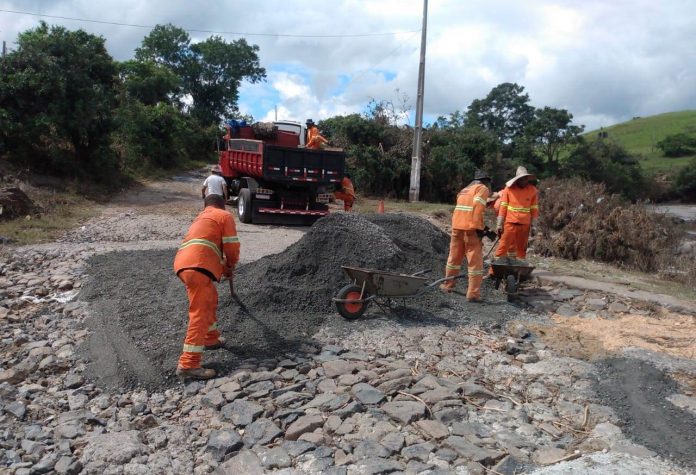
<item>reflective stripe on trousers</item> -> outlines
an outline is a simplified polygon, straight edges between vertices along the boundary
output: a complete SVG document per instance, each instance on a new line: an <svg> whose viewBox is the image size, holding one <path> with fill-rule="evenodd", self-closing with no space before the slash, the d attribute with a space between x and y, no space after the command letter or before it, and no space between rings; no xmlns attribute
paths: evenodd
<svg viewBox="0 0 696 475"><path fill-rule="evenodd" d="M195 270L187 269L180 272L178 276L185 285L189 302L189 322L181 356L178 363L179 367L186 369L197 368L201 366L201 357L206 345L212 345L218 342L220 334L217 329L216 312L218 300L217 290L212 280L207 275Z"/></svg>
<svg viewBox="0 0 696 475"><path fill-rule="evenodd" d="M468 288L467 293L467 298L473 298L477 299L481 298L480 290L483 276L483 260L482 243L481 239L477 236L476 231L466 231L453 229L451 234L450 251L445 271L447 277L459 275L461 270L465 256L467 260ZM442 284L449 289L454 289L456 285L457 280L450 280Z"/></svg>
<svg viewBox="0 0 696 475"><path fill-rule="evenodd" d="M530 224L520 224L505 222L503 232L499 245L495 253L495 257L510 257L522 259L526 259L526 253L528 242L530 228Z"/></svg>

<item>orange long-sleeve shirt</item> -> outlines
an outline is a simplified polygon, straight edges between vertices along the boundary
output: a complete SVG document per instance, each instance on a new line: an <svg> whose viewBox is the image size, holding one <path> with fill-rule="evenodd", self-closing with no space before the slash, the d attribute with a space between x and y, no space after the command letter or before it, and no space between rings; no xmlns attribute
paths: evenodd
<svg viewBox="0 0 696 475"><path fill-rule="evenodd" d="M315 126L308 128L308 138L306 147L312 149L319 149L322 144L328 143L328 140L321 135L318 128Z"/></svg>
<svg viewBox="0 0 696 475"><path fill-rule="evenodd" d="M174 260L174 270L176 274L185 269L203 269L210 273L216 280L220 279L225 265L233 267L239 261L240 247L235 224L231 214L227 211L212 206L208 206L195 218L181 244Z"/></svg>
<svg viewBox="0 0 696 475"><path fill-rule="evenodd" d="M464 230L484 230L484 213L486 206L486 201L490 194L489 189L484 185L480 183L473 183L460 191L457 197L455 209L453 213L452 224L453 229Z"/></svg>
<svg viewBox="0 0 696 475"><path fill-rule="evenodd" d="M535 219L539 215L538 204L538 191L536 187L531 184L523 188L515 187L507 187L502 191L500 201L500 208L498 212L498 217L503 217L505 222L520 224L530 224L532 219Z"/></svg>

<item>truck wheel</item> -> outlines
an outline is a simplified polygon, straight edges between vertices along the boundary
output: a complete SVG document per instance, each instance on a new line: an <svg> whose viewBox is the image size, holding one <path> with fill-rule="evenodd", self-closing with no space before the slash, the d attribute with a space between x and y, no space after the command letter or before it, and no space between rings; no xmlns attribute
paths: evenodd
<svg viewBox="0 0 696 475"><path fill-rule="evenodd" d="M252 222L252 212L253 214L251 192L248 188L244 188L239 191L238 206L238 212L239 220L243 223L247 223L247 224Z"/></svg>
<svg viewBox="0 0 696 475"><path fill-rule="evenodd" d="M354 320L360 318L365 313L370 301L364 302L349 303L345 302L335 302L337 310L340 315L348 320ZM354 284L349 284L340 290L337 296L338 299L351 299L356 300L360 298L362 288ZM368 297L367 293L363 294L363 298Z"/></svg>

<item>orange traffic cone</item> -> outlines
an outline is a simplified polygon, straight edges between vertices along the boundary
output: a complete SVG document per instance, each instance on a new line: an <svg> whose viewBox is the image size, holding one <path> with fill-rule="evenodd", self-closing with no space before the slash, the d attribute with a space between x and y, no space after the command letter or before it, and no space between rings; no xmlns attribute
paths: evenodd
<svg viewBox="0 0 696 475"><path fill-rule="evenodd" d="M384 201L382 200L380 200L380 201L377 208L377 213L385 213Z"/></svg>

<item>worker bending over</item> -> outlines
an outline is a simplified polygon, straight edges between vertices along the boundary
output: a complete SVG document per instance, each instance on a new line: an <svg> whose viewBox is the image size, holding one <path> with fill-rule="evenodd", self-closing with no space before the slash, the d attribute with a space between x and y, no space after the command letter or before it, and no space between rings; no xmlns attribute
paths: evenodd
<svg viewBox="0 0 696 475"><path fill-rule="evenodd" d="M328 143L328 140L320 134L318 127L315 124L312 119L308 119L306 123L307 131L307 140L306 147L310 149L320 149L323 145Z"/></svg>
<svg viewBox="0 0 696 475"><path fill-rule="evenodd" d="M185 285L189 301L189 322L181 356L175 373L179 376L200 379L209 379L216 376L215 370L201 368L201 358L203 350L213 350L222 347L224 340L218 331L216 314L218 295L213 281L219 281L222 275L231 279L236 265L239 259L240 245L232 215L225 208L224 198L216 194L210 194L205 199L205 209L195 218L181 244L174 260L174 271Z"/></svg>
<svg viewBox="0 0 696 475"><path fill-rule="evenodd" d="M355 194L354 187L350 179L350 175L346 173L343 178L341 182L341 189L334 192L335 198L344 201L344 211L348 212L352 210L352 207L355 200Z"/></svg>
<svg viewBox="0 0 696 475"><path fill-rule="evenodd" d="M211 194L216 194L222 196L227 202L228 196L227 184L222 175L222 170L220 165L216 165L211 168L211 175L206 178L201 189L202 199Z"/></svg>
<svg viewBox="0 0 696 475"><path fill-rule="evenodd" d="M525 167L521 166L517 168L515 177L508 181L500 196L500 206L497 217L497 231L500 238L500 242L495 254L496 257L508 257L525 259L530 230L534 228L538 213L538 189L529 182L536 178L527 172Z"/></svg>
<svg viewBox="0 0 696 475"><path fill-rule="evenodd" d="M482 241L484 226L484 213L490 192L491 179L485 172L477 170L473 181L457 195L456 205L452 219L452 229L449 255L446 267L446 277L458 276L461 272L462 265L465 255L467 262L468 285L467 298L470 302L482 302L480 290L483 276L483 256ZM448 292L454 290L457 281L453 279L442 284L441 289Z"/></svg>

